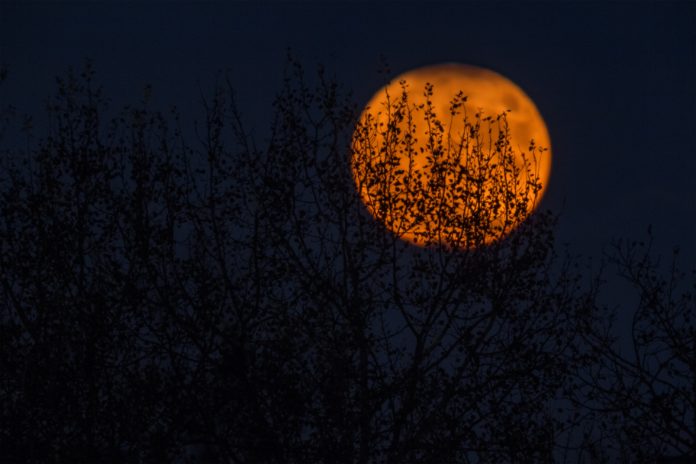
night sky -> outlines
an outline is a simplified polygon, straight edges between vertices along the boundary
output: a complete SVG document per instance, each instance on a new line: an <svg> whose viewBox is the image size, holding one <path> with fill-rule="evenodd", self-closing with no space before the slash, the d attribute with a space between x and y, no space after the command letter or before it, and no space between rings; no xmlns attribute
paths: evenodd
<svg viewBox="0 0 696 464"><path fill-rule="evenodd" d="M515 82L533 99L545 120L551 137L553 160L550 181L541 207L560 214L557 241L591 262L593 271L613 239L646 240L649 226L655 238L654 252L668 259L674 246L679 246L681 267L691 270L696 262L696 2L459 2L455 3L387 2L376 5L366 2L201 2L155 1L142 4L131 2L0 2L0 68L8 74L0 86L0 109L13 105L20 114L32 115L37 140L47 135L45 102L56 89L56 78L92 59L98 84L102 84L113 110L142 100L146 85L152 88L152 106L166 111L175 105L189 128L203 116L201 97L210 95L216 83L227 77L235 89L240 111L258 147L264 147L272 120L274 98L281 90L289 49L310 74L319 64L351 93L360 107L383 85L382 64L386 59L393 77L417 67L453 61L488 68ZM635 300L623 300L625 288L618 285L608 291L607 303L627 303L628 309ZM2 142L2 152L22 147L25 139L11 132Z"/></svg>
<svg viewBox="0 0 696 464"><path fill-rule="evenodd" d="M165 109L175 103L191 121L200 109L200 94L210 90L221 72L227 72L237 92L242 113L260 145L269 126L272 100L280 88L288 48L310 69L321 63L363 104L380 86L380 55L386 58L394 76L413 68L441 62L461 62L490 68L513 80L531 96L544 116L551 134L553 154L552 174L543 206L562 213L558 238L579 252L596 256L612 238L645 238L650 223L660 251L680 244L685 263L696 259L696 139L696 5L692 2L663 3L589 2L555 4L543 2L445 3L391 2L376 6L366 3L275 3L153 2L145 6L132 3L117 5L106 2L3 2L0 23L1 62L8 68L7 80L0 90L2 100L33 116L40 126L44 99L54 90L54 77L92 57L95 61L97 76L116 105L138 101L146 84L153 85L155 103Z"/></svg>

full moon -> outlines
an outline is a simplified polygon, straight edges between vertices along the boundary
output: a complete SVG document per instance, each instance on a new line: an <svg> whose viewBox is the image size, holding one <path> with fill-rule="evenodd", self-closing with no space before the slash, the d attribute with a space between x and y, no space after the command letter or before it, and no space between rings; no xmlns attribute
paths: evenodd
<svg viewBox="0 0 696 464"><path fill-rule="evenodd" d="M412 70L398 76L374 94L363 110L352 139L351 169L358 192L367 210L398 238L419 246L439 244L457 248L473 248L490 244L506 236L532 213L543 196L551 171L550 137L541 114L530 98L512 81L488 69L462 64L441 64Z"/></svg>

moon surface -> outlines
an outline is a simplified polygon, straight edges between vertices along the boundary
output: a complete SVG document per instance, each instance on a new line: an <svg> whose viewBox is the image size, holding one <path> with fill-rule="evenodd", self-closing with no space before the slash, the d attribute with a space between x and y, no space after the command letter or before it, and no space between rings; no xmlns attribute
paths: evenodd
<svg viewBox="0 0 696 464"><path fill-rule="evenodd" d="M550 137L542 116L530 98L512 81L490 70L470 65L449 63L419 68L399 75L374 94L362 112L352 140L351 170L361 199L368 211L397 237L419 246L441 244L461 248L473 248L492 243L506 236L533 211L543 196L551 171Z"/></svg>

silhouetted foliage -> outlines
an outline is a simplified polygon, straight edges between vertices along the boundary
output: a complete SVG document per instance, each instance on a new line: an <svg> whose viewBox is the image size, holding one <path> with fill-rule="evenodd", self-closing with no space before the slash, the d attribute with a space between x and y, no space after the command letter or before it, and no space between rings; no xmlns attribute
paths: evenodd
<svg viewBox="0 0 696 464"><path fill-rule="evenodd" d="M564 438L589 422L596 425L576 453L581 463L607 454L606 440L632 458L647 460L659 453L694 453L694 362L693 293L679 300L633 247L618 261L643 298L635 324L636 359L617 352L596 301L596 289L569 260L556 255L553 236L555 216L538 211L505 239L469 250L436 243L417 248L389 232L364 208L351 175L350 162L358 111L348 95L321 70L311 84L298 63L291 61L275 104L272 132L262 149L247 135L230 88L222 84L204 104L206 118L191 143L175 112L169 115L150 109L147 99L109 119L107 103L90 67L58 81L58 91L49 106L50 129L30 151L5 153L1 172L0 261L2 292L0 324L0 454L10 462L344 462L349 463L550 462L563 453ZM479 243L496 218L478 218ZM563 399L574 401L570 411L558 411Z"/></svg>
<svg viewBox="0 0 696 464"><path fill-rule="evenodd" d="M694 298L696 279L690 278L678 267L676 248L668 271L662 272L659 261L651 255L652 235L647 243L618 241L607 255L609 263L615 266L620 276L632 287L637 297L635 307L630 313L630 329L625 331L631 342L621 341L616 329L617 312L605 310L599 313L602 317L585 341L598 361L579 375L573 393L575 403L588 411L590 419L586 432L586 448L593 454L593 461L614 462L619 458L623 462L656 462L686 462L693 462L696 452L696 302Z"/></svg>

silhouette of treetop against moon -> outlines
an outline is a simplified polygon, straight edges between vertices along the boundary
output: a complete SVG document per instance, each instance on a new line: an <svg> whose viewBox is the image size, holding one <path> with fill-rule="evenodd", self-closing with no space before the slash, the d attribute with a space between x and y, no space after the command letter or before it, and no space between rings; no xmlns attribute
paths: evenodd
<svg viewBox="0 0 696 464"><path fill-rule="evenodd" d="M368 211L393 234L416 245L440 244L456 248L473 248L492 243L507 235L531 213L541 199L550 175L551 165L550 137L540 113L530 98L513 82L490 70L463 64L442 64L415 69L400 75L374 94L363 111L353 136L351 166L356 186Z"/></svg>

